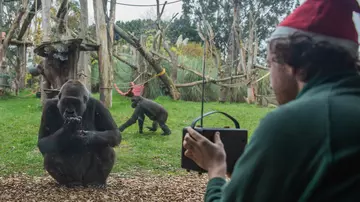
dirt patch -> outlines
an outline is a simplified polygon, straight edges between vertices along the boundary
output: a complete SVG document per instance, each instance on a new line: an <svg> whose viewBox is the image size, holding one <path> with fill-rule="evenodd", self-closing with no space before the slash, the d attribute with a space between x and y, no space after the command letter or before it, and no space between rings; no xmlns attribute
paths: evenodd
<svg viewBox="0 0 360 202"><path fill-rule="evenodd" d="M84 201L88 202L107 201L123 201L129 202L133 201L140 202L144 201L148 202L157 201L155 202L192 201L190 202L203 201L207 180L206 174L200 176L196 174L190 174L182 176L147 176L123 177L113 174L108 180L108 187L105 189L83 188L74 188L70 189L57 185L55 181L50 177L30 177L25 175L15 176L4 178L0 178L0 201L5 201L9 202L16 201L26 201L33 202L48 201Z"/></svg>

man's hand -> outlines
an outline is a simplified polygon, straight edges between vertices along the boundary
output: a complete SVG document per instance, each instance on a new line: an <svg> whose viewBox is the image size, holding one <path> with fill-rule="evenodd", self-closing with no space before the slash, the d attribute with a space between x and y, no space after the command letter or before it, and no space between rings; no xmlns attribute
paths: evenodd
<svg viewBox="0 0 360 202"><path fill-rule="evenodd" d="M191 159L201 167L208 171L209 178L219 177L226 178L226 154L224 149L223 144L220 138L220 132L215 133L214 139L214 143L209 140L205 137L200 134L196 131L189 127L187 130L188 132L185 136L184 140L183 145L186 150L184 155Z"/></svg>

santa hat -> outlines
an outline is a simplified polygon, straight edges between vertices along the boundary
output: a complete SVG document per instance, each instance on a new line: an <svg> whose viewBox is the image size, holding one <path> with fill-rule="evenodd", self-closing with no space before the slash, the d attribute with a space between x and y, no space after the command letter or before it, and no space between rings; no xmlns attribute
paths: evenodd
<svg viewBox="0 0 360 202"><path fill-rule="evenodd" d="M291 34L296 33L305 34L312 37L315 41L326 41L341 46L346 49L355 56L357 56L358 48L358 33L353 20L353 17L358 18L357 13L360 13L360 7L356 0L306 0L302 5L297 8L287 17L280 23L270 38L270 40L291 35Z"/></svg>

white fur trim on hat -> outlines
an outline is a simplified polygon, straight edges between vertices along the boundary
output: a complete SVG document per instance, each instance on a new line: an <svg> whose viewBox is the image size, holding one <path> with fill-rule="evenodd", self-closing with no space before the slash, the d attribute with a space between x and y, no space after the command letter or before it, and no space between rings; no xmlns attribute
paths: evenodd
<svg viewBox="0 0 360 202"><path fill-rule="evenodd" d="M289 27L281 26L280 26L276 28L276 29L272 34L269 39L269 41L274 40L272 39L287 37L295 33L304 34L304 35L312 37L313 40L318 41L326 41L332 44L340 46L344 48L350 52L354 57L358 57L358 48L359 48L358 44L353 41L350 40L337 38L324 35L311 32L307 32L297 29Z"/></svg>

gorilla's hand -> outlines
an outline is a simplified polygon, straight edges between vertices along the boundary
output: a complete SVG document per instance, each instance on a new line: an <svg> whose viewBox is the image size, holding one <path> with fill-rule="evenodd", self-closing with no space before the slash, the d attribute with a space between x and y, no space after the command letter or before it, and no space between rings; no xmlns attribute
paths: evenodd
<svg viewBox="0 0 360 202"><path fill-rule="evenodd" d="M80 133L80 135L79 135L82 140L83 144L85 145L89 145L91 141L95 135L95 132L90 131L86 131L82 130Z"/></svg>
<svg viewBox="0 0 360 202"><path fill-rule="evenodd" d="M122 126L120 128L119 126L119 131L122 132L123 132L125 128L126 127Z"/></svg>
<svg viewBox="0 0 360 202"><path fill-rule="evenodd" d="M64 125L64 129L71 131L73 131L80 130L81 128L82 117L78 116L79 117L70 117L65 119Z"/></svg>

